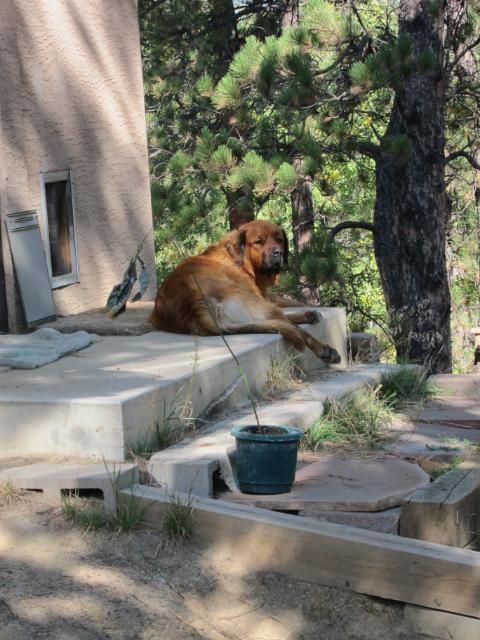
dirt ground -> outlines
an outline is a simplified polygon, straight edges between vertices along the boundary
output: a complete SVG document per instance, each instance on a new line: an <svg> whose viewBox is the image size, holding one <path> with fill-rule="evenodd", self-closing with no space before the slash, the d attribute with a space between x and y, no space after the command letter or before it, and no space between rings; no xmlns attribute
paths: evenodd
<svg viewBox="0 0 480 640"><path fill-rule="evenodd" d="M0 640L90 640L97 639L134 640L181 640L185 639L234 640L418 640L425 638L404 625L402 606L341 590L293 580L271 573L233 574L229 567L209 564L205 551L194 541L172 547L158 531L139 530L129 534L120 534L107 531L86 533L65 521L61 509L46 502L42 496L28 495L0 507Z"/></svg>

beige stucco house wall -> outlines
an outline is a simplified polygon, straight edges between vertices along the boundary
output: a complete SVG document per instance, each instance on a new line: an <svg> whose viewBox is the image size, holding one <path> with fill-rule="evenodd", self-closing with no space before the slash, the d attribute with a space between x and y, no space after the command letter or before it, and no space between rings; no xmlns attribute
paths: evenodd
<svg viewBox="0 0 480 640"><path fill-rule="evenodd" d="M22 316L4 220L9 213L35 209L42 220L41 177L44 173L69 170L73 185L79 282L52 290L58 315L67 315L103 305L110 290L121 278L128 261L141 241L146 238L142 254L151 275L150 297L153 293L154 269L153 240L141 63L136 0L0 0L0 201L1 233L0 290L4 279L4 295L0 292L0 304L4 313L6 304L10 331L21 330Z"/></svg>

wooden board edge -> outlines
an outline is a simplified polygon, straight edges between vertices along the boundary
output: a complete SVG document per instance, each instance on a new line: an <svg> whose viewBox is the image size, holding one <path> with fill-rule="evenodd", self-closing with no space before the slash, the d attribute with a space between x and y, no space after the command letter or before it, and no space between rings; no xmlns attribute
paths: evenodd
<svg viewBox="0 0 480 640"><path fill-rule="evenodd" d="M207 498L191 498L184 494L178 494L181 499L193 501L195 522L195 536L205 546L206 560L215 563L219 561L231 571L246 573L271 571L314 583L348 589L365 594L448 612L480 618L480 556L477 552L330 523ZM169 494L158 488L137 485L123 492L133 493L146 507L143 522L153 528L160 528L164 509L172 499Z"/></svg>

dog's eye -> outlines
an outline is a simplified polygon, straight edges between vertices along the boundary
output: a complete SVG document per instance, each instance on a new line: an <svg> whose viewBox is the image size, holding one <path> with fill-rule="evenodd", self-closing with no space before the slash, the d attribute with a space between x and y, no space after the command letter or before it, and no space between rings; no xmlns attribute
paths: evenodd
<svg viewBox="0 0 480 640"><path fill-rule="evenodd" d="M262 238L258 238L258 239L254 241L254 244L263 244L263 240Z"/></svg>

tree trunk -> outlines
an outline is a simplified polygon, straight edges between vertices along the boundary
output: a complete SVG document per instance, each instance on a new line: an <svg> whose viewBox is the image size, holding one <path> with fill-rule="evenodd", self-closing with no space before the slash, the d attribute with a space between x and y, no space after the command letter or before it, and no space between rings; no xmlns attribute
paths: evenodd
<svg viewBox="0 0 480 640"><path fill-rule="evenodd" d="M312 186L310 178L306 177L301 184L293 191L291 196L293 243L294 251L297 255L310 242L314 226L314 212L312 194ZM294 26L300 21L299 0L283 0L282 7L281 24L282 28ZM293 160L293 165L297 167L301 164L302 158L298 157Z"/></svg>
<svg viewBox="0 0 480 640"><path fill-rule="evenodd" d="M221 62L224 67L225 71L234 55L239 49L240 43L237 31L237 26L235 10L233 0L210 0L209 4L208 21L209 30L206 35L206 41L208 45L216 54L217 64Z"/></svg>
<svg viewBox="0 0 480 640"><path fill-rule="evenodd" d="M432 372L449 372L451 367L450 298L447 275L445 247L446 227L448 213L444 175L444 109L443 30L445 5L454 3L439 2L435 12L429 0L401 0L399 12L399 34L409 37L416 55L430 50L436 61L434 71L411 76L396 93L389 124L383 142L402 134L408 138L410 150L405 160L387 152L383 143L376 169L375 252L399 359L426 364Z"/></svg>
<svg viewBox="0 0 480 640"><path fill-rule="evenodd" d="M292 213L292 224L294 249L297 254L310 242L314 225L314 215L312 195L312 187L310 179L305 179L292 193L291 197Z"/></svg>
<svg viewBox="0 0 480 640"><path fill-rule="evenodd" d="M236 229L242 225L255 219L253 199L250 193L240 190L236 190L234 191L227 191L227 200L229 224L230 230Z"/></svg>
<svg viewBox="0 0 480 640"><path fill-rule="evenodd" d="M282 28L287 27L293 26L298 24L299 18L299 0L283 0L281 7L281 24Z"/></svg>

